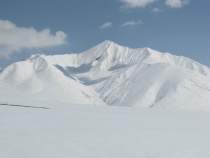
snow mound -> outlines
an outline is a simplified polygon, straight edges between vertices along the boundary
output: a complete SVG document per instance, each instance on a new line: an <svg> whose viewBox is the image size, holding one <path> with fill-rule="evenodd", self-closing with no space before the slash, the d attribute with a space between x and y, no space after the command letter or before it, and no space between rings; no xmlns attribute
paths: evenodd
<svg viewBox="0 0 210 158"><path fill-rule="evenodd" d="M202 64L185 57L177 56L167 53L163 53L147 48L133 49L121 46L111 41L104 41L104 42L80 54L71 54L47 56L45 55L32 55L24 61L15 63L2 70L0 74L0 88L5 90L0 92L0 99L3 101L13 98L25 100L49 100L61 102L84 104L104 104L112 106L121 106L150 107L154 108L158 107L165 108L176 108L198 110L210 110L210 69Z"/></svg>

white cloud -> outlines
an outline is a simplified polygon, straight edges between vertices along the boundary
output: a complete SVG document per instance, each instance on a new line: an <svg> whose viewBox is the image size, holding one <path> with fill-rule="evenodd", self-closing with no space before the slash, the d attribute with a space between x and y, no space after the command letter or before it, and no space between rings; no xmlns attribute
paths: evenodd
<svg viewBox="0 0 210 158"><path fill-rule="evenodd" d="M155 12L157 12L162 11L158 8L154 8L150 11Z"/></svg>
<svg viewBox="0 0 210 158"><path fill-rule="evenodd" d="M189 2L190 4L190 0L166 0L165 3L165 5L170 6L172 8L179 8L183 7L183 6L188 4Z"/></svg>
<svg viewBox="0 0 210 158"><path fill-rule="evenodd" d="M120 1L125 5L121 6L126 9L131 8L142 7L142 8L148 5L157 1L162 1L160 0L118 0ZM180 8L189 3L190 3L190 0L165 0L165 5L170 6L172 8ZM151 11L156 12L160 11L157 9L159 8L155 8Z"/></svg>
<svg viewBox="0 0 210 158"><path fill-rule="evenodd" d="M137 21L136 22L134 21L129 21L122 24L121 27L129 26L133 26L132 27L136 25L141 25L142 24L141 20Z"/></svg>
<svg viewBox="0 0 210 158"><path fill-rule="evenodd" d="M105 23L101 26L98 28L103 29L112 27L112 22L109 22Z"/></svg>
<svg viewBox="0 0 210 158"><path fill-rule="evenodd" d="M125 5L122 7L127 8L131 8L140 7L144 7L151 3L155 2L157 0L119 0Z"/></svg>
<svg viewBox="0 0 210 158"><path fill-rule="evenodd" d="M54 34L56 35L51 34L50 29L44 29L40 31L35 30L33 27L29 28L22 27L18 27L13 23L7 20L1 20L0 18L0 56L6 56L6 57L15 52L19 52L20 51L24 48L28 48L28 49L32 48L41 47L45 47L61 45L65 43L66 43L67 35L62 31L58 31Z"/></svg>

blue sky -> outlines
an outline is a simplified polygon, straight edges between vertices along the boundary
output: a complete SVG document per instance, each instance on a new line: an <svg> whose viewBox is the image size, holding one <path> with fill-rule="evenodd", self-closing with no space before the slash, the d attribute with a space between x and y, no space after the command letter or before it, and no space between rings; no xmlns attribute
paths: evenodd
<svg viewBox="0 0 210 158"><path fill-rule="evenodd" d="M0 0L0 67L4 67L14 62L25 58L32 54L53 54L78 53L88 49L106 40L111 40L121 45L128 46L134 48L148 47L163 52L169 52L175 55L180 55L188 57L210 67L210 8L210 0L58 0L60 1L52 0Z"/></svg>

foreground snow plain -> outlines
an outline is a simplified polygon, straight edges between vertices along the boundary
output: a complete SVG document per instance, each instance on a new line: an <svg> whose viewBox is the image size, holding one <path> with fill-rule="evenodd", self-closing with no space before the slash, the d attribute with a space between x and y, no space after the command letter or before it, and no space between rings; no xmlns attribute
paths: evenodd
<svg viewBox="0 0 210 158"><path fill-rule="evenodd" d="M91 158L210 158L210 113L203 111L188 111L173 109L158 109L152 108L148 109L138 108L86 105L67 104L63 103L33 101L29 103L23 104L26 106L45 107L50 109L32 108L0 105L0 157L4 158Z"/></svg>

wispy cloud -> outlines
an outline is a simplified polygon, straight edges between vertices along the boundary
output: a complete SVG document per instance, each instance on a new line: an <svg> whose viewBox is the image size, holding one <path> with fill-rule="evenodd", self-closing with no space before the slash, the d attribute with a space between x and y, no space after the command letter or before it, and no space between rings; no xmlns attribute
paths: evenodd
<svg viewBox="0 0 210 158"><path fill-rule="evenodd" d="M158 8L154 8L150 11L154 12L158 12L162 11L162 10Z"/></svg>
<svg viewBox="0 0 210 158"><path fill-rule="evenodd" d="M143 8L152 3L157 2L155 1L163 2L163 0L119 0L119 1L123 3L123 4L122 8L126 9L131 8L135 8L140 7L138 8ZM164 0L165 1L165 5L170 6L172 8L180 8L190 3L190 0ZM157 12L159 11L158 8L154 8L154 11L152 12Z"/></svg>
<svg viewBox="0 0 210 158"><path fill-rule="evenodd" d="M102 29L109 28L113 26L112 23L113 22L108 22L106 23L105 23L101 26L98 28Z"/></svg>
<svg viewBox="0 0 210 158"><path fill-rule="evenodd" d="M185 5L189 4L190 2L190 0L166 0L165 3L165 5L170 6L172 8L180 8L184 6Z"/></svg>
<svg viewBox="0 0 210 158"><path fill-rule="evenodd" d="M131 8L140 7L144 7L151 3L155 2L156 1L158 0L120 0L124 5L123 4L123 8Z"/></svg>
<svg viewBox="0 0 210 158"><path fill-rule="evenodd" d="M141 25L142 24L141 20L137 21L129 21L122 24L121 27L131 26L132 27L136 25Z"/></svg>
<svg viewBox="0 0 210 158"><path fill-rule="evenodd" d="M54 34L51 34L50 29L44 29L40 31L38 31L32 27L31 28L19 27L18 27L13 23L7 20L1 20L0 18L0 56L4 56L7 57L11 54L15 52L18 52L25 48L31 49L30 48L44 47L57 46L66 43L67 35L62 31L58 31Z"/></svg>

